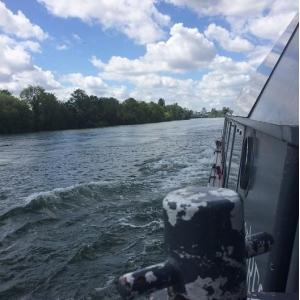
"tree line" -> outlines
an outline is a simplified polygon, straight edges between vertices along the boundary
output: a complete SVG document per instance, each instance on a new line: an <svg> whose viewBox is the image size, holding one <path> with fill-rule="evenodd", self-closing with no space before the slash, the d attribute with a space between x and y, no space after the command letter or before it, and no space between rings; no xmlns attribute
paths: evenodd
<svg viewBox="0 0 300 300"><path fill-rule="evenodd" d="M178 104L166 105L164 99L159 99L157 103L153 102L148 103L143 101L137 101L133 97L121 102L111 97L99 97L92 95L88 95L84 90L76 89L65 102L58 100L54 94L46 91L41 86L30 86L22 90L19 97L13 96L8 90L0 90L0 134L17 133L36 131L91 128L107 126L131 124L137 124L188 119L192 118L192 111L181 107Z"/></svg>

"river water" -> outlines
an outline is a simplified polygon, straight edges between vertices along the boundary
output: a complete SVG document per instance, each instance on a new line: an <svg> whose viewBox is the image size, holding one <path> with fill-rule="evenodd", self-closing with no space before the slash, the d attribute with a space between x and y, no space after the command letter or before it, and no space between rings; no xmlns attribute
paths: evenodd
<svg viewBox="0 0 300 300"><path fill-rule="evenodd" d="M0 136L0 299L119 299L114 284L114 279L123 273L151 264L159 262L164 258L162 211L161 204L164 197L169 191L192 184L206 185L213 157L214 140L220 137L224 119L195 119L193 120L129 126L122 126L94 129L47 132L5 136Z"/></svg>

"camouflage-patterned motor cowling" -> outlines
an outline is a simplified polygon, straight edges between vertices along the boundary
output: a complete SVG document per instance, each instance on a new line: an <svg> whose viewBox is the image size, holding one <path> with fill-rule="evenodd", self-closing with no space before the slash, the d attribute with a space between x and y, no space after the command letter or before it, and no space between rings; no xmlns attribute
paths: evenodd
<svg viewBox="0 0 300 300"><path fill-rule="evenodd" d="M242 203L238 194L232 190L219 188L196 187L192 186L169 193L163 202L165 231L165 239L168 255L181 273L185 286L185 292L181 295L182 299L246 299L246 285L245 242L243 210ZM176 299L176 293L172 287L168 289L170 298Z"/></svg>

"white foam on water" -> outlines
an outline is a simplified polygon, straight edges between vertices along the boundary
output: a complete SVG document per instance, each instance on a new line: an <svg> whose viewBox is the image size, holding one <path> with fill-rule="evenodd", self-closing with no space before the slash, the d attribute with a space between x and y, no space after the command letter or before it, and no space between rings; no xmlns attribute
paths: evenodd
<svg viewBox="0 0 300 300"><path fill-rule="evenodd" d="M229 189L223 188L217 188L219 189L209 191L210 194L218 197L224 197L224 198L228 197L232 197L239 198L238 194L234 191ZM235 199L227 199L230 200L237 200Z"/></svg>
<svg viewBox="0 0 300 300"><path fill-rule="evenodd" d="M52 190L48 191L36 192L24 198L24 204L25 206L29 204L33 201L41 197L53 197L57 196L62 193L69 192L71 192L78 188L93 186L106 186L107 184L112 185L114 184L110 181L111 182L105 181L97 181L99 182L92 181L92 182L80 184L76 184L61 188L56 188Z"/></svg>
<svg viewBox="0 0 300 300"><path fill-rule="evenodd" d="M160 227L162 226L162 221L160 220L161 221L157 220L153 220L155 221L152 221L143 225L137 225L126 222L121 222L120 225L123 226L127 226L133 228L144 228L149 227L156 224Z"/></svg>
<svg viewBox="0 0 300 300"><path fill-rule="evenodd" d="M113 276L112 278L107 280L104 285L104 286L96 288L95 289L96 292L103 292L101 291L108 289L109 287L110 289L115 279Z"/></svg>

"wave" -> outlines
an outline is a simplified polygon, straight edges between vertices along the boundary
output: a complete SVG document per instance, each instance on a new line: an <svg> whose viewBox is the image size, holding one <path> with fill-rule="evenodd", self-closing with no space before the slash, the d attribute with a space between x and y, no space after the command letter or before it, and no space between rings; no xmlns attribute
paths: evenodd
<svg viewBox="0 0 300 300"><path fill-rule="evenodd" d="M150 175L160 173L164 173L168 174L171 172L175 172L186 167L189 166L180 159L160 159L158 160L150 160L142 164L139 169L140 172L145 175Z"/></svg>
<svg viewBox="0 0 300 300"><path fill-rule="evenodd" d="M51 224L51 223L56 221L56 218L47 217L45 218L39 219L27 222L22 223L22 224L15 227L15 229L12 225L12 228L6 232L3 232L3 235L1 236L0 245L5 245L5 241L17 239L19 236L23 236L25 233L35 229L36 228L40 226L43 226ZM1 250L1 255L3 255L11 246L11 245L7 247L9 248L5 248Z"/></svg>
<svg viewBox="0 0 300 300"><path fill-rule="evenodd" d="M94 240L89 243L84 243L80 245L70 259L68 263L69 264L77 263L83 260L95 260L99 256L103 255L103 252L108 251L112 252L116 249L123 246L126 242L126 238L121 235L120 232L103 232L94 238Z"/></svg>
<svg viewBox="0 0 300 300"><path fill-rule="evenodd" d="M86 206L88 201L101 201L101 189L98 187L112 189L115 183L116 182L110 181L101 181L97 182L93 182L82 184L77 184L62 188L56 188L52 190L48 191L38 192L32 194L26 197L21 200L22 204L11 208L0 216L0 222L8 218L14 217L23 213L33 212L43 212L50 217L55 218L56 216L55 211L62 209L66 209L71 208L75 206Z"/></svg>
<svg viewBox="0 0 300 300"><path fill-rule="evenodd" d="M121 222L120 225L122 226L126 226L132 228L140 228L153 227L153 224L155 227L155 225L161 228L163 228L163 222L160 220L154 220L150 222L142 225L137 225L125 222Z"/></svg>

